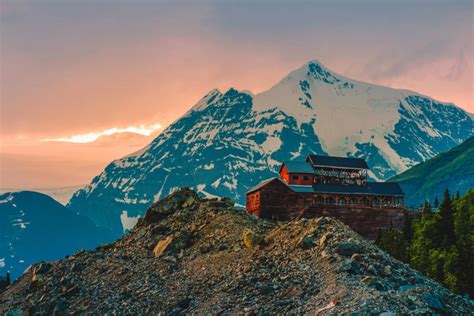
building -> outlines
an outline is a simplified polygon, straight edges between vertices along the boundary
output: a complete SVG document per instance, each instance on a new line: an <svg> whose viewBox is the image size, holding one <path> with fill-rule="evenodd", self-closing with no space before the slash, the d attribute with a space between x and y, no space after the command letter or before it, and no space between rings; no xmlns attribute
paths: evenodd
<svg viewBox="0 0 474 316"><path fill-rule="evenodd" d="M385 229L392 225L399 228L403 225L404 194L397 182L367 182L368 172L368 166L364 159L325 156L317 155L309 155L304 162L287 161L282 164L279 171L279 177L272 178L262 182L248 191L246 195L246 208L247 212L263 218L282 220L287 220L300 217L331 216L339 219L360 233L372 239L376 236L378 228Z"/></svg>

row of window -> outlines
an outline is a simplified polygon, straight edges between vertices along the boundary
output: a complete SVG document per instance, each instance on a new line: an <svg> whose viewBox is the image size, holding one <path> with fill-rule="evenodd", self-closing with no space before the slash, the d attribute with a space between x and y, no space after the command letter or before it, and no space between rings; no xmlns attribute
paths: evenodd
<svg viewBox="0 0 474 316"><path fill-rule="evenodd" d="M292 175L292 179L295 180L299 180L299 176L297 175ZM303 180L305 181L309 181L310 180L309 176L303 176Z"/></svg>

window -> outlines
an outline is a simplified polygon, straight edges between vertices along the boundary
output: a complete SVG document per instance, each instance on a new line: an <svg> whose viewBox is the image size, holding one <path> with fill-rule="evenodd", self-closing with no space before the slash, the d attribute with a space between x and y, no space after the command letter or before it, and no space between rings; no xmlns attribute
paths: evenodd
<svg viewBox="0 0 474 316"><path fill-rule="evenodd" d="M299 178L299 176L297 175L293 175L292 178L294 180L298 180Z"/></svg>
<svg viewBox="0 0 474 316"><path fill-rule="evenodd" d="M302 178L306 181L309 181L309 176L305 176Z"/></svg>

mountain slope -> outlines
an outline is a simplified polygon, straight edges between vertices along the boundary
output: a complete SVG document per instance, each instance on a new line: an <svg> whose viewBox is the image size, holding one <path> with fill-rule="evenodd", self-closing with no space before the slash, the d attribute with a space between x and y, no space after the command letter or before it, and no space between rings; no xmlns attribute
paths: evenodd
<svg viewBox="0 0 474 316"><path fill-rule="evenodd" d="M0 194L0 275L4 275L7 271L11 272L13 278L17 277L31 264L40 260L52 260L70 254L82 248L92 248L103 242L111 240L110 233L96 227L96 225L86 217L75 214L47 195L30 191Z"/></svg>
<svg viewBox="0 0 474 316"><path fill-rule="evenodd" d="M304 219L278 224L249 216L225 201L202 200L192 190L180 190L151 207L144 218L132 231L116 242L101 247L94 251L85 251L52 263L39 263L26 272L16 283L0 294L0 314L20 314L27 311L32 314L123 314L127 315L186 314L278 314L314 315L318 313L376 315L386 312L390 314L468 314L474 307L473 302L449 291L438 283L422 275L385 253L338 221L330 218Z"/></svg>
<svg viewBox="0 0 474 316"><path fill-rule="evenodd" d="M362 157L366 158L371 169L370 176L374 179L387 179L418 163L449 149L472 135L474 122L464 111L451 104L444 104L410 91L398 90L356 81L333 73L317 62L310 62L299 69L294 71L269 90L256 95L231 89L224 94L214 89L195 105L188 113L171 125L148 146L138 152L113 162L85 188L75 193L67 207L93 219L97 224L110 228L118 235L122 233L121 214L131 217L142 215L150 204L179 187L190 186L206 195L229 196L244 205L246 189L275 174L282 160L303 159L310 153Z"/></svg>
<svg viewBox="0 0 474 316"><path fill-rule="evenodd" d="M433 202L436 196L441 199L446 188L449 188L452 194L458 190L462 196L469 189L474 188L474 138L470 138L459 145L446 152L442 153L427 161L419 164L404 172L394 177L390 181L398 181L407 196L407 204L413 206L418 206L427 199Z"/></svg>
<svg viewBox="0 0 474 316"><path fill-rule="evenodd" d="M70 186L62 187L38 188L25 188L21 189L15 188L0 188L0 194L15 192L28 191L32 191L44 194L49 196L60 203L60 204L65 205L68 203L72 196L75 192L81 189L86 186L83 184L81 185Z"/></svg>

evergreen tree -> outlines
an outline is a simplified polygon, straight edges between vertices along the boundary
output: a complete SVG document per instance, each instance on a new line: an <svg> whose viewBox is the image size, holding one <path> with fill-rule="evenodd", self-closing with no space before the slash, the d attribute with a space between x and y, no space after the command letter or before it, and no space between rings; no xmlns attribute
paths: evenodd
<svg viewBox="0 0 474 316"><path fill-rule="evenodd" d="M438 213L432 213L428 201L423 206L423 216L416 218L411 217L406 212L404 226L401 232L392 228L378 235L377 245L388 252L394 257L407 262L414 268L426 275L434 278L452 290L462 294L466 293L474 298L474 190L470 190L464 197L456 197L453 201L448 190L446 190ZM435 199L435 206L438 200Z"/></svg>
<svg viewBox="0 0 474 316"><path fill-rule="evenodd" d="M439 203L438 198L436 195L434 202L434 206L437 210L439 207Z"/></svg>
<svg viewBox="0 0 474 316"><path fill-rule="evenodd" d="M474 190L470 190L462 199L458 200L455 206L455 221L456 247L458 255L458 265L456 270L456 274L458 282L456 288L461 293L467 293L472 297L474 297Z"/></svg>
<svg viewBox="0 0 474 316"><path fill-rule="evenodd" d="M428 217L426 216L430 216L432 215L432 211L430 202L427 200L426 200L423 206L423 208L422 212L423 216Z"/></svg>
<svg viewBox="0 0 474 316"><path fill-rule="evenodd" d="M434 248L436 237L435 230L436 232L436 217L433 216L429 217L424 216L414 222L414 232L412 241L410 245L410 254L409 262L414 268L423 273L428 273L431 268L430 254L430 250Z"/></svg>
<svg viewBox="0 0 474 316"><path fill-rule="evenodd" d="M439 232L442 237L441 239L442 245L445 249L449 249L450 247L454 245L455 241L454 222L454 217L451 198L448 188L447 190L446 188L442 202L440 206L439 215L440 219L439 220Z"/></svg>
<svg viewBox="0 0 474 316"><path fill-rule="evenodd" d="M394 257L402 261L408 261L408 254L406 250L406 245L404 241L402 232L392 227L390 227L387 231L383 232L380 240L378 246L383 249L389 253Z"/></svg>
<svg viewBox="0 0 474 316"><path fill-rule="evenodd" d="M413 222L412 217L408 211L406 209L404 212L404 219L403 232L402 230L403 235L403 239L408 243L410 243L412 241L413 237Z"/></svg>
<svg viewBox="0 0 474 316"><path fill-rule="evenodd" d="M454 200L459 200L460 198L460 194L458 189L456 192L456 194Z"/></svg>

